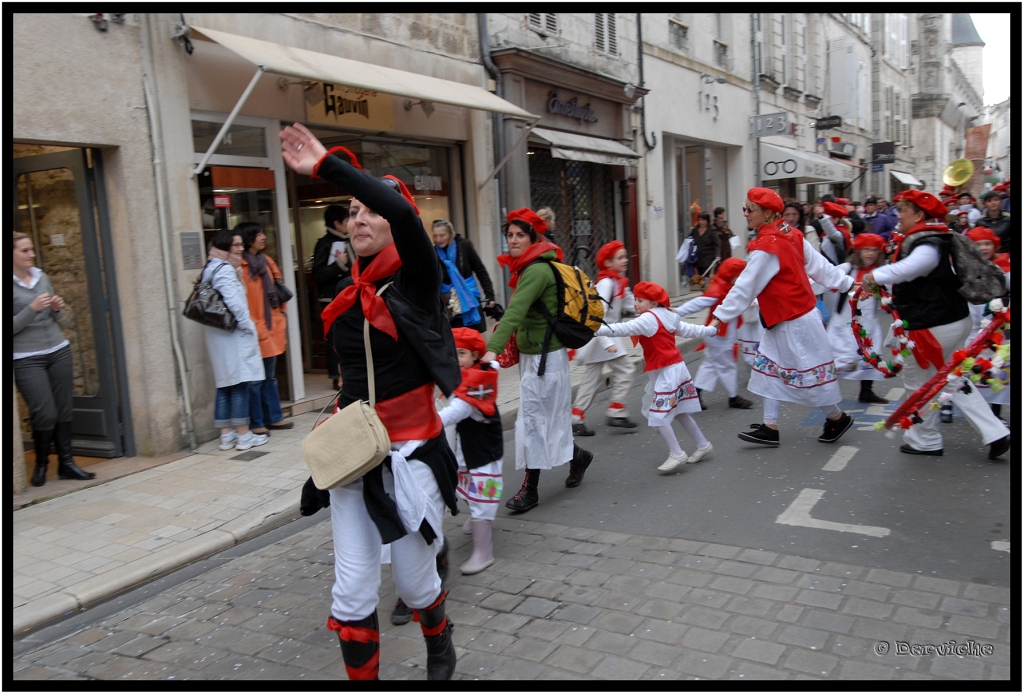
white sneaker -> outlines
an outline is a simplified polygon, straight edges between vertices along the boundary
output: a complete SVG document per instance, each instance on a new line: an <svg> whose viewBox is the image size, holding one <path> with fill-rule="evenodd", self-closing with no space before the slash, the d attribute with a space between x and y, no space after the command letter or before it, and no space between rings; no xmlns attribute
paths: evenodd
<svg viewBox="0 0 1024 694"><path fill-rule="evenodd" d="M676 470L681 465L687 462L687 456L685 452L678 456L670 454L664 463L657 468L658 471L664 474L670 473Z"/></svg>
<svg viewBox="0 0 1024 694"><path fill-rule="evenodd" d="M236 450L247 450L255 446L259 446L265 444L268 439L268 435L258 434L254 434L251 430L244 435L239 437L235 446Z"/></svg>
<svg viewBox="0 0 1024 694"><path fill-rule="evenodd" d="M237 433L234 431L229 432L231 433L221 435L220 438L219 450L224 451L230 450L234 448L238 439Z"/></svg>
<svg viewBox="0 0 1024 694"><path fill-rule="evenodd" d="M709 442L707 446L698 448L686 461L686 463L691 464L698 462L713 452L713 445Z"/></svg>

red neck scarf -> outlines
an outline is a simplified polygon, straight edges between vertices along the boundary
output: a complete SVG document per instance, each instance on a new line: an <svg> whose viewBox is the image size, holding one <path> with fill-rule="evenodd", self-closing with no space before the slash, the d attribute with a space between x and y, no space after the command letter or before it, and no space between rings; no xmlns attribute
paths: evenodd
<svg viewBox="0 0 1024 694"><path fill-rule="evenodd" d="M363 258L358 258L352 269L353 284L342 291L323 311L321 315L323 321L325 337L336 318L349 309L359 297L363 313L370 324L389 335L394 339L398 339L396 326L383 298L376 295L377 289L373 282L395 275L402 263L393 242L377 255L364 274L361 269Z"/></svg>
<svg viewBox="0 0 1024 694"><path fill-rule="evenodd" d="M895 259L899 260L899 255L904 241L912 235L920 231L949 232L949 228L944 222L923 220L904 233L898 232L894 232L891 238L895 239L895 252L894 250Z"/></svg>
<svg viewBox="0 0 1024 694"><path fill-rule="evenodd" d="M557 252L557 260L562 262L563 256L561 248L549 241L542 239L530 245L518 258L508 254L502 254L497 257L498 265L510 268L511 276L509 286L514 289L521 273L527 266L543 254L553 250Z"/></svg>
<svg viewBox="0 0 1024 694"><path fill-rule="evenodd" d="M600 270L598 274L598 281L607 278L615 280L618 284L617 288L613 294L613 298L618 297L624 297L626 288L628 285L628 278L624 277L617 272L610 269L606 268Z"/></svg>
<svg viewBox="0 0 1024 694"><path fill-rule="evenodd" d="M1011 272L1010 263L1010 255L1007 253L1000 253L995 256L992 261L995 264L1005 273Z"/></svg>
<svg viewBox="0 0 1024 694"><path fill-rule="evenodd" d="M867 267L862 267L858 268L855 277L855 283L861 283L864 275L876 269L881 266L877 262L872 265Z"/></svg>

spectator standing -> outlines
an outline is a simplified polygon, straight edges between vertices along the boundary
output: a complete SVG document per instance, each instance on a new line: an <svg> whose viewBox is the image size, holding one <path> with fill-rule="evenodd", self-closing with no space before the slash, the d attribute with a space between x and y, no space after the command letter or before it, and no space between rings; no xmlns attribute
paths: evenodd
<svg viewBox="0 0 1024 694"><path fill-rule="evenodd" d="M1012 244L1011 229L1012 218L1008 212L1003 212L1000 208L1002 200L998 192L990 191L981 198L986 211L983 217L979 218L977 224L991 229L1000 240L1001 244L1000 249L1002 253L1011 253Z"/></svg>
<svg viewBox="0 0 1024 694"><path fill-rule="evenodd" d="M554 235L554 231L556 227L556 213L549 207L542 207L537 210L536 214L545 224L544 236L551 242L556 243Z"/></svg>
<svg viewBox="0 0 1024 694"><path fill-rule="evenodd" d="M697 223L691 230L690 236L698 252L696 267L698 273L704 275L715 260L721 258L721 243L717 231L711 227L710 215L705 212L700 212L697 219Z"/></svg>
<svg viewBox="0 0 1024 694"><path fill-rule="evenodd" d="M732 257L732 248L731 239L735 236L728 226L726 209L722 207L716 207L713 213L714 215L712 225L714 230L719 236L721 248L720 257L722 261Z"/></svg>
<svg viewBox="0 0 1024 694"><path fill-rule="evenodd" d="M70 343L63 335L57 321L66 303L54 291L48 276L34 265L35 255L32 239L24 233L15 232L13 242L13 297L14 321L12 342L15 382L29 409L36 461L31 483L38 487L45 484L51 444L55 442L58 458L58 474L61 479L89 480L95 478L95 473L85 472L76 465L72 455L73 367Z"/></svg>
<svg viewBox="0 0 1024 694"><path fill-rule="evenodd" d="M881 237L887 241L890 234L895 225L895 221L887 214L882 210L878 200L874 197L869 197L864 201L865 214L863 218L865 233L873 233Z"/></svg>
<svg viewBox="0 0 1024 694"><path fill-rule="evenodd" d="M339 282L350 276L352 266L355 260L355 253L349 241L348 231L349 217L348 210L339 205L332 205L326 208L324 216L326 228L326 232L316 243L313 254L312 273L321 307L317 309L317 313L336 296ZM338 356L334 349L332 337L327 335L327 359L328 375L335 390L339 387L338 381L340 374Z"/></svg>
<svg viewBox="0 0 1024 694"><path fill-rule="evenodd" d="M242 262L242 276L245 286L250 315L256 327L265 374L264 380L253 384L250 394L250 427L255 434L266 434L269 429L290 429L294 426L292 422L283 418L275 372L278 357L284 353L287 347L287 316L284 304L277 293L276 282L284 280L276 263L265 251L267 238L260 225L254 222L243 222L235 227L235 233L241 236L245 245Z"/></svg>
<svg viewBox="0 0 1024 694"><path fill-rule="evenodd" d="M486 269L470 241L456 234L452 225L447 219L434 220L431 232L437 254L441 261L443 274L441 293L453 296L457 300L449 300L449 309L452 314L449 320L452 327L470 327L482 333L487 329L482 309L494 307L494 289ZM457 314L452 309L453 304L457 304Z"/></svg>
<svg viewBox="0 0 1024 694"><path fill-rule="evenodd" d="M214 426L220 428L220 450L244 450L267 443L267 436L253 433L249 429L250 414L249 403L251 384L265 380L265 372L260 352L257 329L250 316L245 287L241 279L244 244L241 236L227 229L221 229L214 234L207 264L202 273L202 281L209 282L220 294L238 324L232 331L204 325L203 330L213 372L216 391Z"/></svg>

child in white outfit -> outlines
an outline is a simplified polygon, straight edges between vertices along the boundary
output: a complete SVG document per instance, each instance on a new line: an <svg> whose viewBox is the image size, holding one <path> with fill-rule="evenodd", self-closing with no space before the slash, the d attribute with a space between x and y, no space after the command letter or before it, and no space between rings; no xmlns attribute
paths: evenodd
<svg viewBox="0 0 1024 694"><path fill-rule="evenodd" d="M649 374L649 382L642 400L649 426L657 428L668 446L670 455L657 470L666 474L675 471L682 463L696 463L714 450L689 413L701 411L696 389L681 354L675 344L675 336L708 338L716 334L718 329L684 322L671 310L667 292L656 283L640 282L633 288L637 318L626 322L602 326L595 334L599 336L633 336L642 345L646 362L644 371ZM677 416L698 447L690 457L682 450L672 426L672 422Z"/></svg>

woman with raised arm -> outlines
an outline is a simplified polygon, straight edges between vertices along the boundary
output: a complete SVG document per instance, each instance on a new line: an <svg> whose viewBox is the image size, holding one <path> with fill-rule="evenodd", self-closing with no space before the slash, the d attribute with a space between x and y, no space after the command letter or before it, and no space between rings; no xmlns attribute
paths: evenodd
<svg viewBox="0 0 1024 694"><path fill-rule="evenodd" d="M343 386L337 402L339 408L370 397L363 334L364 321L369 321L377 411L390 436L392 455L358 481L328 490L334 539L335 579L329 629L337 631L349 679L378 679L380 635L377 608L382 544L390 543L393 574L397 594L417 615L427 646L427 679L450 680L457 658L451 638L452 626L445 614L445 595L434 559L443 542L442 523L445 505L456 515L457 463L448 444L434 402L435 384L448 396L461 380L453 337L440 300L441 271L433 245L418 216L418 211L406 187L393 175L378 179L364 171L352 153L340 146L329 151L301 124L285 127L280 134L284 162L296 172L329 181L351 196L350 242L358 256L350 277L322 314L325 333L334 325L334 346L340 356ZM317 495L310 480L303 494Z"/></svg>

